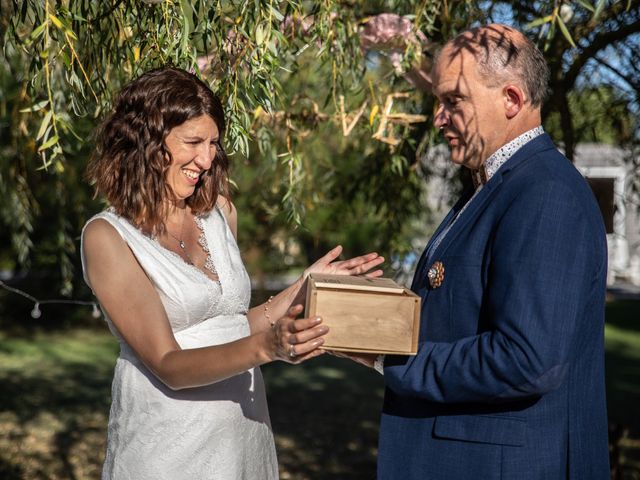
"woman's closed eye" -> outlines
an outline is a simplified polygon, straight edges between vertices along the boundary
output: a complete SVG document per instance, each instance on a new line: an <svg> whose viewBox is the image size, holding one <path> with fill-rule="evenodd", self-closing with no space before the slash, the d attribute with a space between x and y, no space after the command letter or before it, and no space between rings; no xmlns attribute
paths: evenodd
<svg viewBox="0 0 640 480"><path fill-rule="evenodd" d="M206 140L190 140L185 143L189 144L196 145L204 142ZM217 146L219 142L218 140L212 140L210 143L211 146Z"/></svg>

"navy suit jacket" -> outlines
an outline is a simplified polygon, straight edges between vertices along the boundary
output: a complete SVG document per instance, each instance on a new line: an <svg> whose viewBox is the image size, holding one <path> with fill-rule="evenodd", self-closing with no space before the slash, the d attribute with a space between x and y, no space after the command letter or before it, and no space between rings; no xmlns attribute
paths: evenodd
<svg viewBox="0 0 640 480"><path fill-rule="evenodd" d="M380 432L378 474L380 480L536 479L547 480L567 478L581 480L609 478L607 426L604 378L604 309L607 263L606 237L601 214L588 184L545 133L526 144L486 183L427 261L423 256L417 268L412 288L423 299L418 355L386 357L384 371L386 389ZM445 271L442 286L432 289L425 274L434 261L442 261ZM448 214L434 237L445 227L473 194L468 191Z"/></svg>

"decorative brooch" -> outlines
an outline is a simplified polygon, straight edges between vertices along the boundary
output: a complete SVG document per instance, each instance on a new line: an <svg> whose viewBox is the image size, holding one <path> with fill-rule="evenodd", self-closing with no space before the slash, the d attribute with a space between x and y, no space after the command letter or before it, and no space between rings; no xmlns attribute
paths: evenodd
<svg viewBox="0 0 640 480"><path fill-rule="evenodd" d="M441 286L444 279L444 275L445 271L443 263L439 261L435 261L429 269L427 273L427 277L429 281L430 286L435 289Z"/></svg>

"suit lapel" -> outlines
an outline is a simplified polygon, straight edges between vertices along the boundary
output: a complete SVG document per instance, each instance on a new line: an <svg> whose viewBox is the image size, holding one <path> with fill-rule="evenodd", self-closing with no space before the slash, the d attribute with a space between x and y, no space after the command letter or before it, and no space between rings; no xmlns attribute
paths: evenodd
<svg viewBox="0 0 640 480"><path fill-rule="evenodd" d="M441 258L448 247L458 234L464 229L466 225L483 211L485 206L492 196L497 186L502 183L502 179L493 177L491 181L484 185L480 191L461 215L457 220L432 254L430 258L434 259Z"/></svg>
<svg viewBox="0 0 640 480"><path fill-rule="evenodd" d="M424 280L424 274L427 267L425 264L433 243L440 234L450 223L464 205L473 194L473 190L466 190L461 196L452 209L448 213L431 237L425 248L417 265L411 287L411 290L417 292L417 289L420 288L420 280Z"/></svg>
<svg viewBox="0 0 640 480"><path fill-rule="evenodd" d="M550 138L547 134L542 134L529 142L514 154L496 173L485 185L454 224L440 244L430 256L434 259L441 258L451 243L470 221L477 217L484 209L487 203L493 196L505 179L509 172L517 168L540 152L552 148L556 148ZM426 263L426 258L423 254L421 276L428 267L423 263ZM448 225L447 221L442 223L438 231L442 229L443 225ZM437 234L431 238L430 245ZM456 205L460 205L460 200ZM451 211L455 213L455 208ZM416 280L414 277L414 284Z"/></svg>

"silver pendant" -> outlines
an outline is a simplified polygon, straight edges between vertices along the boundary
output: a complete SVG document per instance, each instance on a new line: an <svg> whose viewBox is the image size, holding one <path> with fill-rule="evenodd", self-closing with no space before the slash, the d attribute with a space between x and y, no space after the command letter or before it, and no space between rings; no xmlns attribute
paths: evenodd
<svg viewBox="0 0 640 480"><path fill-rule="evenodd" d="M184 241L180 240L179 243L179 245L184 251L186 248Z"/></svg>

